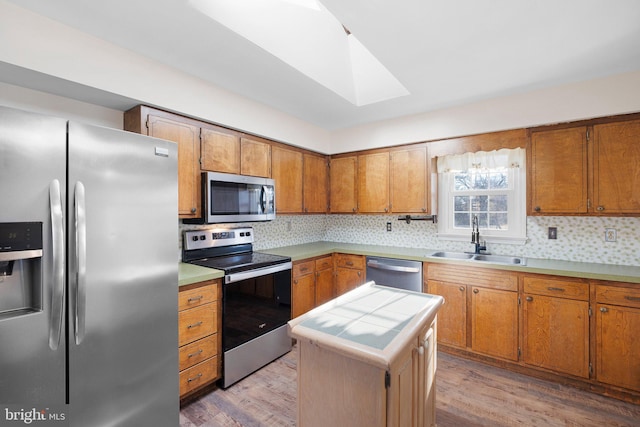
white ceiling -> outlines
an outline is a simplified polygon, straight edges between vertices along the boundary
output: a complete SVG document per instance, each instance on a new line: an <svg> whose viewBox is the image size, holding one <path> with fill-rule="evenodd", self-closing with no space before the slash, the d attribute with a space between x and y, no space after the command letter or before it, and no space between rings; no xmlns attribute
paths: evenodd
<svg viewBox="0 0 640 427"><path fill-rule="evenodd" d="M640 0L320 0L409 91L410 95L373 104L357 107L230 30L189 7L188 0L118 0L98 1L76 0L9 0L15 4L173 67L327 129L332 130L544 88L632 71L640 69Z"/></svg>

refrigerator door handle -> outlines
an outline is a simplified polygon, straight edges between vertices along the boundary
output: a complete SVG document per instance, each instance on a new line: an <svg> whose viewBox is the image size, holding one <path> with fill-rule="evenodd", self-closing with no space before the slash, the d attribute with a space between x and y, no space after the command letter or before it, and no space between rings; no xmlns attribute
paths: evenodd
<svg viewBox="0 0 640 427"><path fill-rule="evenodd" d="M77 267L76 278L76 293L75 291L76 300L74 306L75 340L76 346L81 343L85 335L86 288L86 222L85 199L85 188L82 182L78 181L75 186L75 215L76 263Z"/></svg>
<svg viewBox="0 0 640 427"><path fill-rule="evenodd" d="M49 325L49 346L53 351L57 350L59 345L62 329L64 306L64 281L65 261L63 216L60 185L59 181L56 179L50 183L49 193L50 213L51 211L52 255L53 268L52 281L52 291L51 314Z"/></svg>

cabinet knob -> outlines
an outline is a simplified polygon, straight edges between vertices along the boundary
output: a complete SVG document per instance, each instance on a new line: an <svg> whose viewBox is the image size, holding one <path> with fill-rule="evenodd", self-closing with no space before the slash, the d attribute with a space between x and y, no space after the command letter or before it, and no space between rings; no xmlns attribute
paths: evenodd
<svg viewBox="0 0 640 427"><path fill-rule="evenodd" d="M389 209L386 207L384 209L385 212L388 212Z"/></svg>
<svg viewBox="0 0 640 427"><path fill-rule="evenodd" d="M361 276L361 271L358 271L357 274L359 276Z"/></svg>
<svg viewBox="0 0 640 427"><path fill-rule="evenodd" d="M356 208L355 207L351 209L353 210L351 211L356 212Z"/></svg>
<svg viewBox="0 0 640 427"><path fill-rule="evenodd" d="M422 208L422 212L426 212L427 209L424 207Z"/></svg>
<svg viewBox="0 0 640 427"><path fill-rule="evenodd" d="M298 285L296 284L298 284L298 280L296 280L298 279L294 280L294 284Z"/></svg>
<svg viewBox="0 0 640 427"><path fill-rule="evenodd" d="M474 289L473 292L475 294L479 293L479 290L478 289Z"/></svg>
<svg viewBox="0 0 640 427"><path fill-rule="evenodd" d="M533 301L533 297L529 296L528 295L525 299L530 302Z"/></svg>
<svg viewBox="0 0 640 427"><path fill-rule="evenodd" d="M197 208L194 207L190 209L191 213L195 213L197 212Z"/></svg>
<svg viewBox="0 0 640 427"><path fill-rule="evenodd" d="M605 207L601 205L597 206L596 210L599 211L604 211L605 209Z"/></svg>
<svg viewBox="0 0 640 427"><path fill-rule="evenodd" d="M464 286L460 286L459 289L460 291L464 292L465 291L465 287Z"/></svg>
<svg viewBox="0 0 640 427"><path fill-rule="evenodd" d="M604 313L608 312L608 309L605 307L601 307L600 310L603 314Z"/></svg>
<svg viewBox="0 0 640 427"><path fill-rule="evenodd" d="M534 211L538 212L542 211L541 210L540 206L536 206L534 209Z"/></svg>

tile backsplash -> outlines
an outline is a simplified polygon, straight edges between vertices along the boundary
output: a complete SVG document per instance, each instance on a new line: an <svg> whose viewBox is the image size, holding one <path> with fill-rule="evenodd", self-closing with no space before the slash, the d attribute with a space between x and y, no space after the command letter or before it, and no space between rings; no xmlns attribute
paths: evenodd
<svg viewBox="0 0 640 427"><path fill-rule="evenodd" d="M527 243L523 245L487 244L490 253L537 258L624 265L640 266L640 217L547 217L527 217ZM272 222L250 223L254 228L256 250L321 241L326 241L458 251L467 251L472 249L469 243L438 240L436 225L426 221L413 221L409 224L398 220L398 215L280 215ZM239 226L241 224L223 224L198 226L181 225L181 230L203 228ZM605 229L615 229L615 242L605 241ZM548 227L557 227L557 240L547 239ZM392 232L386 232L386 222L392 223Z"/></svg>

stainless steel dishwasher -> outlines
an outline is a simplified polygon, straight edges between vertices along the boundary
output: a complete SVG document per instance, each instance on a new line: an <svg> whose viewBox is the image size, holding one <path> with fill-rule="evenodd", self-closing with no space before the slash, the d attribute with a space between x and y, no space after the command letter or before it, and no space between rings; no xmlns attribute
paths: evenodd
<svg viewBox="0 0 640 427"><path fill-rule="evenodd" d="M419 261L413 261L407 260L368 256L366 259L366 280L375 282L376 284L418 292L422 292L422 263Z"/></svg>

